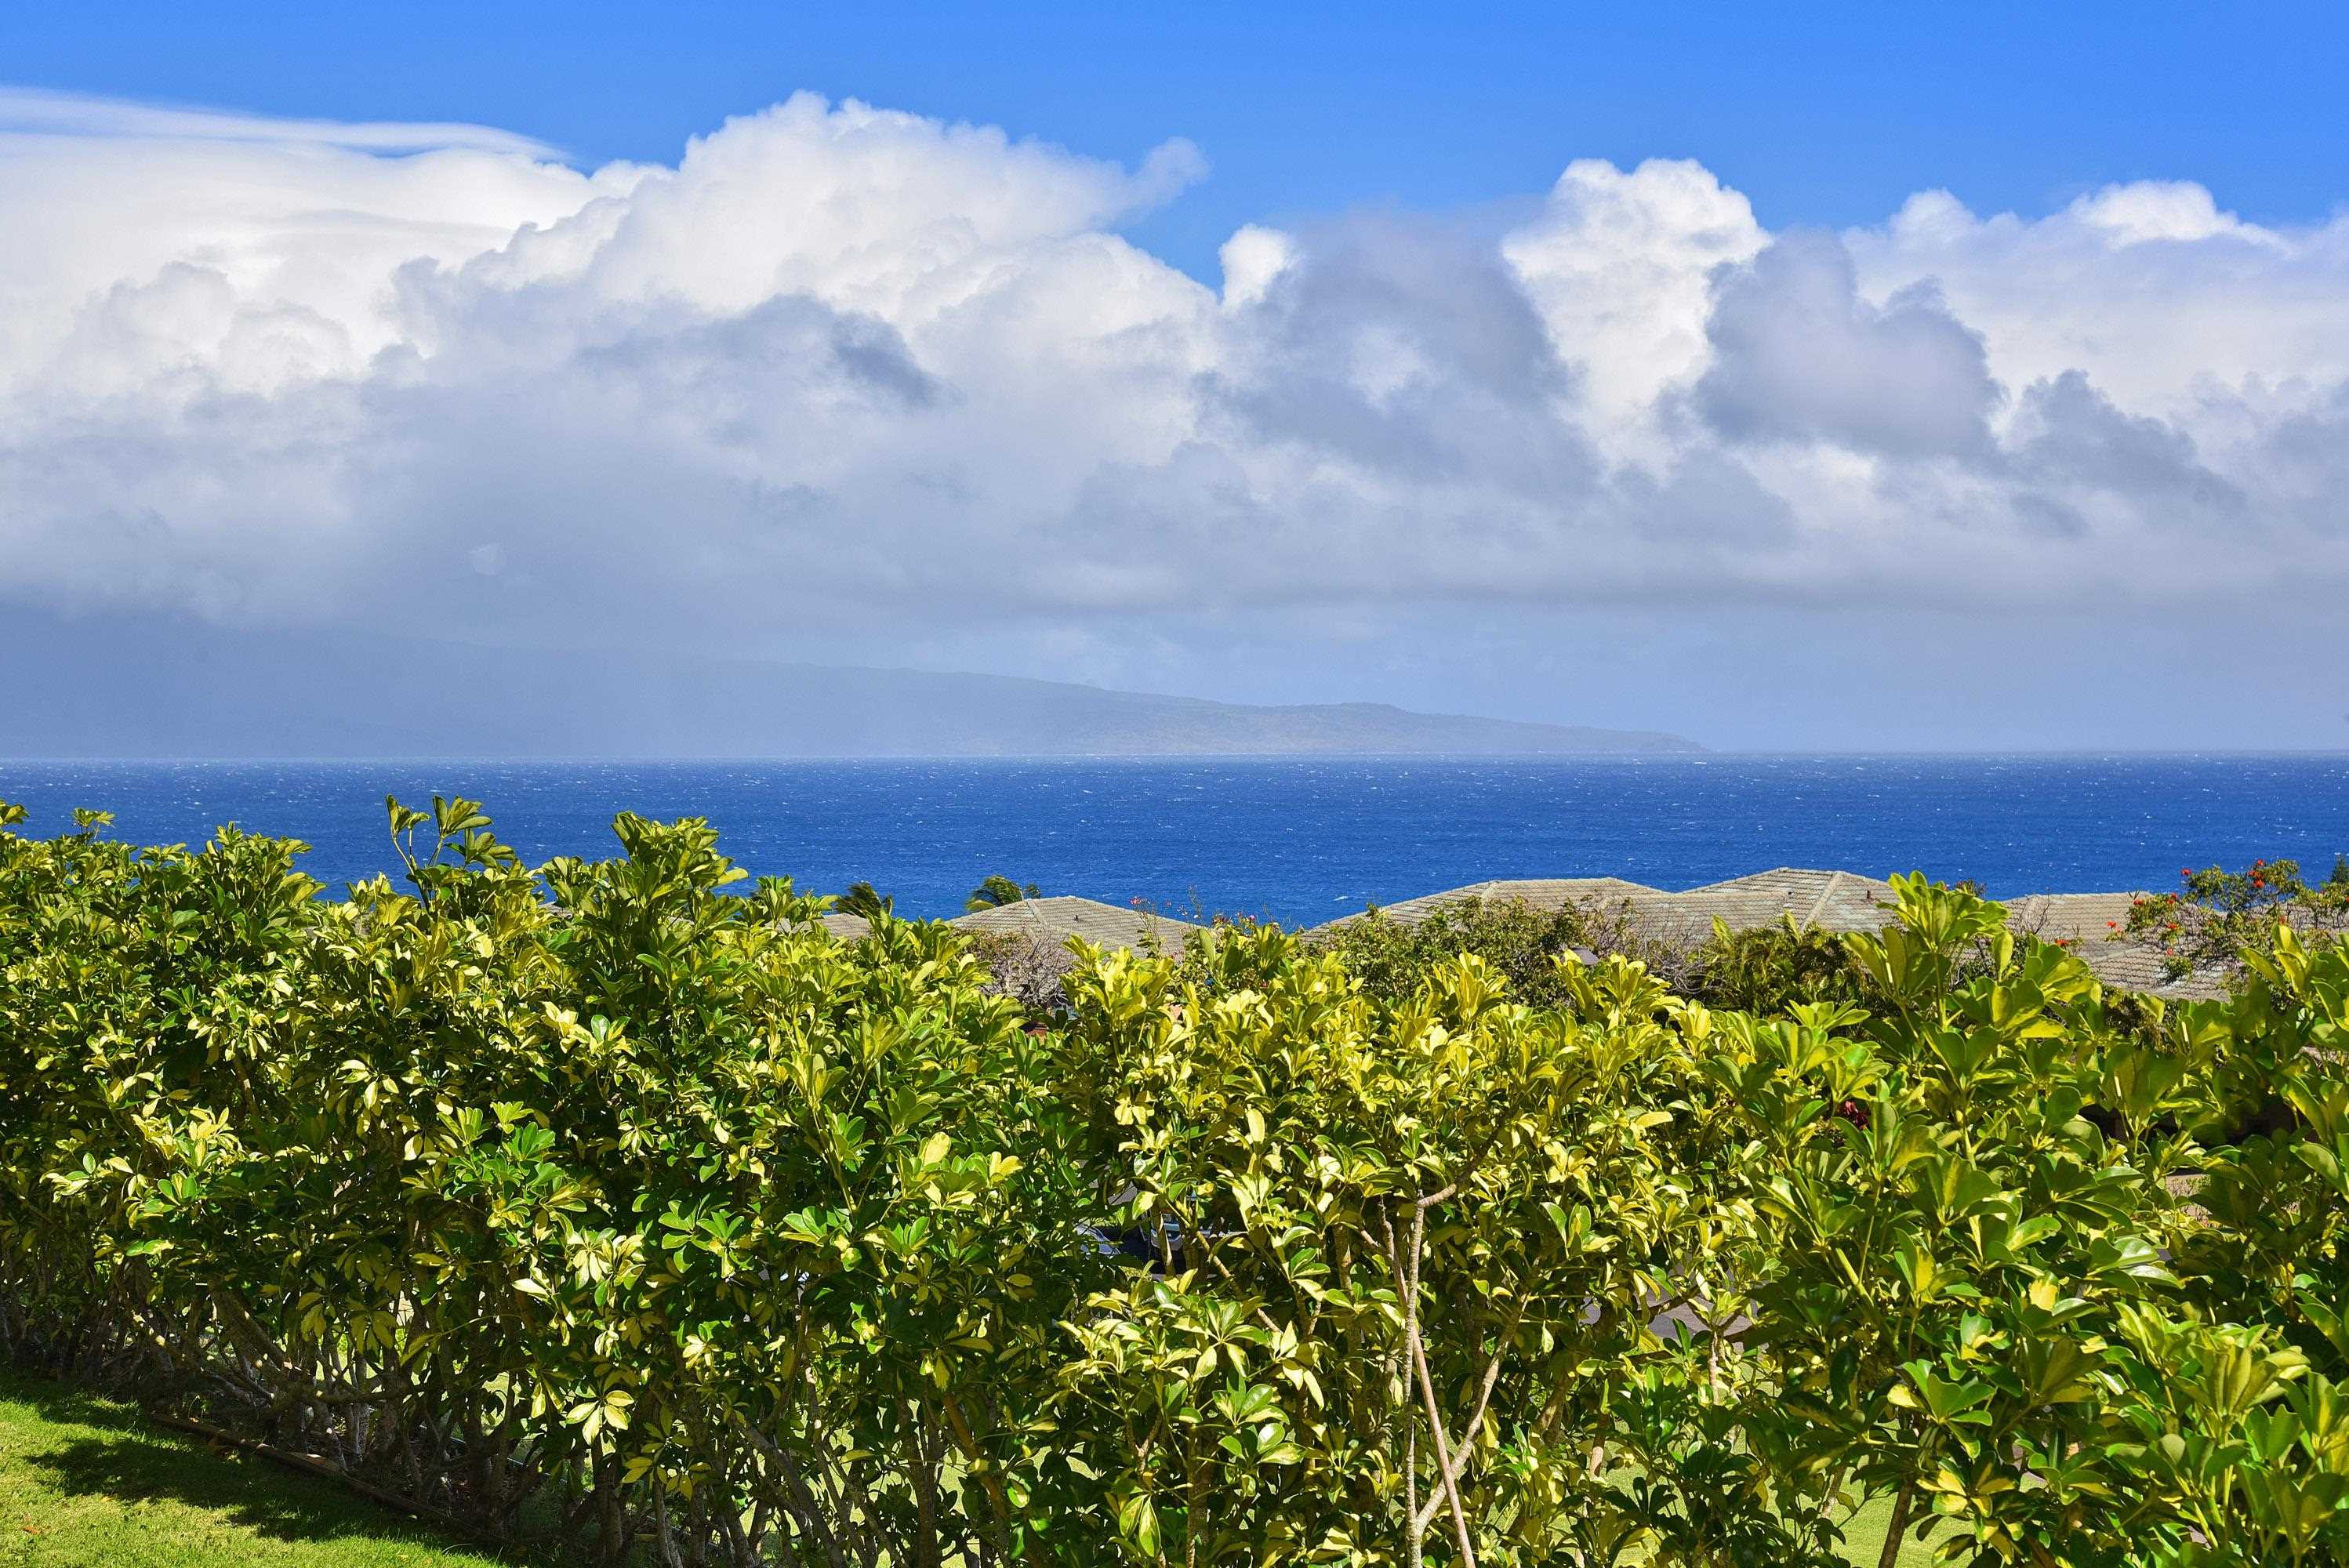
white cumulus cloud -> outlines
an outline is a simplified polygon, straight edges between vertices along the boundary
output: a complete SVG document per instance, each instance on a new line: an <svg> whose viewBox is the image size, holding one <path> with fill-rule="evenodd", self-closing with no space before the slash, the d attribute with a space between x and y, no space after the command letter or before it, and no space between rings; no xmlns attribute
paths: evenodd
<svg viewBox="0 0 2349 1568"><path fill-rule="evenodd" d="M1796 606L2126 617L2256 603L2317 632L2349 574L2349 219L2291 231L2245 223L2190 182L2113 186L2043 218L1979 214L1926 191L1875 228L1777 232L1700 163L1573 161L1528 217L1503 235L1393 213L1237 232L1212 290L1130 242L1121 227L1206 174L1198 150L1174 139L1130 168L978 127L802 94L695 139L674 164L576 169L527 139L470 126L346 126L0 92L0 596L30 606L100 604L256 623L326 623L364 611L457 636L684 641L788 654L882 636L984 663L979 630L1029 627L1023 648L1083 650L1081 674L1170 675L1267 616L1432 651L1464 605L1522 617L1599 605L1774 614Z"/></svg>

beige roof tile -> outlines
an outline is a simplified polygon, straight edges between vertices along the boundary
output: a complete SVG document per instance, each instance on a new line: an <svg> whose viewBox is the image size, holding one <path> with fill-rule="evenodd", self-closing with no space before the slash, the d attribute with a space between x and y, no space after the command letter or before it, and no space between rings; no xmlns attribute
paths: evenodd
<svg viewBox="0 0 2349 1568"><path fill-rule="evenodd" d="M1613 877L1491 881L1376 906L1383 918L1403 924L1416 924L1439 910L1465 903L1506 905L1519 903L1539 910L1554 911L1596 898L1611 901L1629 895L1654 895L1659 891ZM1325 930L1361 917L1358 913L1328 923Z"/></svg>
<svg viewBox="0 0 2349 1568"><path fill-rule="evenodd" d="M1754 930L1790 916L1797 924L1840 932L1879 930L1892 920L1897 897L1886 881L1847 872L1781 867L1674 893L1616 877L1493 880L1378 906L1381 917L1407 924L1421 923L1440 909L1465 903L1496 905L1520 903L1549 913L1575 904L1623 914L1635 934L1646 939L1677 945L1702 942L1717 917L1733 930ZM2105 984L2171 997L2215 995L2223 992L2222 977L2203 975L2176 983L2166 980L2158 954L2142 944L2111 940L2125 924L2135 892L2044 893L2006 901L2012 929L2049 941L2064 938ZM1193 924L1131 907L1063 895L1022 901L959 916L948 923L963 930L1018 934L1057 948L1072 935L1108 947L1176 950ZM859 916L833 913L821 917L824 928L841 940L861 939L870 929ZM1312 929L1327 933L1364 916L1356 913Z"/></svg>
<svg viewBox="0 0 2349 1568"><path fill-rule="evenodd" d="M1782 867L1672 893L1614 877L1483 882L1380 907L1383 917L1408 924L1424 920L1436 910L1466 902L1488 904L1519 902L1549 912L1575 903L1622 913L1640 937L1676 945L1702 941L1716 917L1733 930L1754 930L1790 916L1797 925L1843 932L1879 930L1892 922L1898 898L1889 882L1848 872ZM2127 989L2180 997L2218 995L2224 985L2217 976L2197 976L2175 984L2165 979L2159 955L2139 944L2109 940L2125 923L2134 892L2040 894L2005 902L2013 929L2050 941L2064 937L2103 982ZM1315 929L1332 931L1359 914Z"/></svg>
<svg viewBox="0 0 2349 1568"><path fill-rule="evenodd" d="M955 917L947 923L965 931L1017 934L1040 940L1056 946L1073 934L1102 946L1147 947L1154 943L1170 950L1180 948L1182 933L1197 927L1143 911L1072 896L1059 896L1021 901ZM870 923L860 916L834 912L818 917L823 928L840 941L857 941L870 934Z"/></svg>
<svg viewBox="0 0 2349 1568"><path fill-rule="evenodd" d="M2165 975L2161 955L2147 944L2122 939L2132 903L2147 895L2130 892L2044 893L2006 902L2012 929L2049 941L2064 940L2105 983L2127 989L2189 999L2224 995L2225 975L2218 974L2196 975L2174 983Z"/></svg>
<svg viewBox="0 0 2349 1568"><path fill-rule="evenodd" d="M1102 946L1144 949L1155 946L1170 950L1180 948L1183 933L1197 927L1137 908L1123 907L1080 897L1061 895L1024 900L957 916L947 923L968 931L999 933L1062 942L1073 935Z"/></svg>

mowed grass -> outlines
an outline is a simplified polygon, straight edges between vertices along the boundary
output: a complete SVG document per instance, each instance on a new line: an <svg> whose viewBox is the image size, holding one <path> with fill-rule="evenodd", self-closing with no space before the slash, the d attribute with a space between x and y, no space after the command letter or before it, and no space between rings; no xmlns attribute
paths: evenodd
<svg viewBox="0 0 2349 1568"><path fill-rule="evenodd" d="M115 1565L129 1568L487 1568L500 1559L453 1547L434 1533L320 1478L300 1474L257 1458L217 1452L203 1439L149 1424L130 1407L48 1382L0 1373L0 1568Z"/></svg>
<svg viewBox="0 0 2349 1568"><path fill-rule="evenodd" d="M118 1565L129 1568L490 1568L501 1559L461 1548L326 1480L247 1456L218 1451L202 1439L148 1424L135 1408L58 1384L0 1372L0 1568ZM1889 1499L1875 1499L1847 1522L1847 1554L1854 1563L1875 1564L1890 1510ZM1909 1541L1899 1554L1900 1568L1922 1568L1933 1559L1932 1546Z"/></svg>
<svg viewBox="0 0 2349 1568"><path fill-rule="evenodd" d="M1893 1500L1887 1495L1871 1499L1845 1522L1844 1556L1852 1563L1872 1568L1878 1563L1883 1539L1890 1520ZM1912 1536L1903 1542L1897 1562L1899 1568L1925 1568L1937 1560L1937 1550L1949 1532L1946 1527L1921 1543Z"/></svg>

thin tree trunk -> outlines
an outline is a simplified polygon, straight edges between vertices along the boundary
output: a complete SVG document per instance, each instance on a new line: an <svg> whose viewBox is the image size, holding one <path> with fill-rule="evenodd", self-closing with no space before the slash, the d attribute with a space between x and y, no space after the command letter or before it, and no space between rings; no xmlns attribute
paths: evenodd
<svg viewBox="0 0 2349 1568"><path fill-rule="evenodd" d="M912 1553L915 1568L942 1568L937 1514L937 1489L933 1457L924 1429L917 1425L905 1398L896 1399L897 1411L908 1452L910 1478L916 1505L916 1535Z"/></svg>
<svg viewBox="0 0 2349 1568"><path fill-rule="evenodd" d="M1911 1477L1904 1480L1897 1495L1882 1548L1879 1553L1878 1568L1896 1568L1903 1537L1907 1530L1915 1490L1915 1479Z"/></svg>
<svg viewBox="0 0 2349 1568"><path fill-rule="evenodd" d="M1423 1568L1423 1528L1418 1499L1416 1470L1417 1409L1410 1392L1412 1375L1408 1348L1415 1334L1416 1310L1415 1267L1407 1273L1400 1253L1391 1216L1381 1213L1389 1266L1402 1299L1405 1330L1405 1364L1401 1370L1404 1384L1403 1403L1406 1553L1404 1560L1410 1568Z"/></svg>
<svg viewBox="0 0 2349 1568"><path fill-rule="evenodd" d="M953 1434L987 1495L993 1516L995 1540L991 1544L1003 1560L1009 1563L1015 1555L1012 1542L1012 1511L1006 1487L979 1444L951 1394L940 1394L941 1407Z"/></svg>
<svg viewBox="0 0 2349 1568"><path fill-rule="evenodd" d="M1438 1478L1454 1522L1464 1568L1475 1568L1475 1556L1459 1495L1446 1438L1423 1350L1414 1325L1409 1347L1425 1403L1437 1458Z"/></svg>
<svg viewBox="0 0 2349 1568"><path fill-rule="evenodd" d="M1475 1559L1463 1509L1459 1501L1446 1437L1427 1366L1418 1324L1419 1288L1428 1199L1423 1198L1414 1202L1410 1228L1408 1276L1403 1288L1407 1377L1415 1374L1424 1402L1436 1457L1437 1478L1450 1509L1464 1568L1475 1568ZM1423 1542L1414 1508L1407 1533L1414 1564L1419 1562ZM1402 1260L1397 1259L1397 1274L1402 1274Z"/></svg>

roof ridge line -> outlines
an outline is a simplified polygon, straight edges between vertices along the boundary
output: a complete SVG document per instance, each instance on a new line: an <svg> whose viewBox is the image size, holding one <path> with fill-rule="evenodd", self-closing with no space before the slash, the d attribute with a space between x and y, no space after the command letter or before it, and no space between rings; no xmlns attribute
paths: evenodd
<svg viewBox="0 0 2349 1568"><path fill-rule="evenodd" d="M1827 881L1801 923L1804 927L1807 928L1816 926L1819 915L1840 882L1847 873L1839 869L1829 872Z"/></svg>

